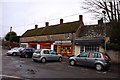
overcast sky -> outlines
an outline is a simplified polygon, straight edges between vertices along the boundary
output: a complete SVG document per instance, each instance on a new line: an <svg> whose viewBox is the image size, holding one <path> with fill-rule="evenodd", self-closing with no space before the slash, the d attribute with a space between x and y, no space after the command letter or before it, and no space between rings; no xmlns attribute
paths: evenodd
<svg viewBox="0 0 120 80"><path fill-rule="evenodd" d="M85 0L2 0L0 3L0 10L2 14L1 16L0 14L0 30L2 30L2 34L1 32L0 36L5 36L8 31L9 33L10 27L11 26L12 26L12 30L16 32L18 36L21 36L25 31L29 29L33 29L35 24L38 24L40 28L45 26L45 22L49 22L50 26L51 25L59 24L59 19L63 18L64 19L64 23L66 22L70 22L79 20L79 15L83 15L83 20L85 24L96 24L97 22L98 21L92 18L90 13L85 13L85 11L81 9L81 7L83 4L82 2Z"/></svg>

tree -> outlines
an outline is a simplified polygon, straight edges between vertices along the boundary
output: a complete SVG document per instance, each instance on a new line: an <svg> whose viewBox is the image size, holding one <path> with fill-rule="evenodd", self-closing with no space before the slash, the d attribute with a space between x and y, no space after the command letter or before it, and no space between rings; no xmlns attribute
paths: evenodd
<svg viewBox="0 0 120 80"><path fill-rule="evenodd" d="M101 17L100 13L101 15L102 13L102 11L105 10L107 15L106 14L108 21L112 22L110 21L118 21L116 22L120 21L120 1L118 0L85 0L83 3L86 5L81 7L89 12L95 13L93 14L97 17Z"/></svg>
<svg viewBox="0 0 120 80"><path fill-rule="evenodd" d="M120 48L120 0L85 0L84 3L86 5L81 7L89 12L94 13L95 17L99 18L100 17L102 16L100 15L104 13L104 16L106 16L104 20L108 20L106 21L109 22L111 26L112 31L110 32L112 33L111 37L111 41L112 45L115 44L115 45L119 45Z"/></svg>
<svg viewBox="0 0 120 80"><path fill-rule="evenodd" d="M13 32L8 32L5 37L6 40L12 42L19 42L19 35L18 37L16 33L12 31Z"/></svg>

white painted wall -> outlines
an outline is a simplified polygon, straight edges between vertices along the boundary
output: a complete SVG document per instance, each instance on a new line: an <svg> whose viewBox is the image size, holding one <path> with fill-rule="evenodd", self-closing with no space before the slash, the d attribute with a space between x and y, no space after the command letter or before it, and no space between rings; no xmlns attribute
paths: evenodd
<svg viewBox="0 0 120 80"><path fill-rule="evenodd" d="M54 50L54 45L51 45L51 50Z"/></svg>
<svg viewBox="0 0 120 80"><path fill-rule="evenodd" d="M37 49L40 49L40 44L37 44Z"/></svg>

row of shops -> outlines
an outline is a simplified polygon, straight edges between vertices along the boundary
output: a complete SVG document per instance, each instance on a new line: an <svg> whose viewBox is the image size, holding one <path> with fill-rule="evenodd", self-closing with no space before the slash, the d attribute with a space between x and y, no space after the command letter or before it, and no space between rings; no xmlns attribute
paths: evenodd
<svg viewBox="0 0 120 80"><path fill-rule="evenodd" d="M47 42L36 42L22 43L21 44L22 47L29 47L37 49L51 49L57 52L58 53L63 55L64 56L68 56L77 55L81 52L92 51L102 51L102 47L101 49L100 45L105 42L101 39L102 40L91 40L87 41L83 40L75 40L75 42L73 45L72 41L53 41L49 42L51 41Z"/></svg>
<svg viewBox="0 0 120 80"><path fill-rule="evenodd" d="M53 42L33 42L25 43L21 43L21 46L24 47L29 47L37 49L50 49L54 50L58 53L64 55L62 56L67 56L72 55L72 45L71 41L55 41Z"/></svg>
<svg viewBox="0 0 120 80"><path fill-rule="evenodd" d="M63 22L63 19L60 19L60 24L53 25L49 25L49 22L47 22L45 23L45 27L42 27L38 28L38 24L37 26L36 24L34 29L27 30L21 37L20 40L21 46L25 47L29 47L37 49L50 49L54 50L58 53L62 54L64 56L68 56L77 55L81 53L79 52L94 51L98 51L103 52L104 50L101 45L103 45L107 40L108 42L109 38L104 39L107 35L104 34L105 27L103 25L103 20L98 20L98 24L92 25L84 25L83 20L83 16L81 15L79 15L79 19L80 20L66 23ZM109 29L109 26L106 27Z"/></svg>

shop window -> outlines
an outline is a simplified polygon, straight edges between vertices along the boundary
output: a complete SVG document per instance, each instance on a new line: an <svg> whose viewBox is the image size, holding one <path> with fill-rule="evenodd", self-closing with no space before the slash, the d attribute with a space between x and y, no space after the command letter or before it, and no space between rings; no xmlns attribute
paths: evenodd
<svg viewBox="0 0 120 80"><path fill-rule="evenodd" d="M57 53L65 53L66 54L67 53L71 53L71 46L58 46L57 49Z"/></svg>
<svg viewBox="0 0 120 80"><path fill-rule="evenodd" d="M62 48L62 53L70 53L70 47L64 46Z"/></svg>
<svg viewBox="0 0 120 80"><path fill-rule="evenodd" d="M85 45L87 46L81 46L81 52L85 52L92 51L97 51L98 53L99 49L99 46L89 45Z"/></svg>

